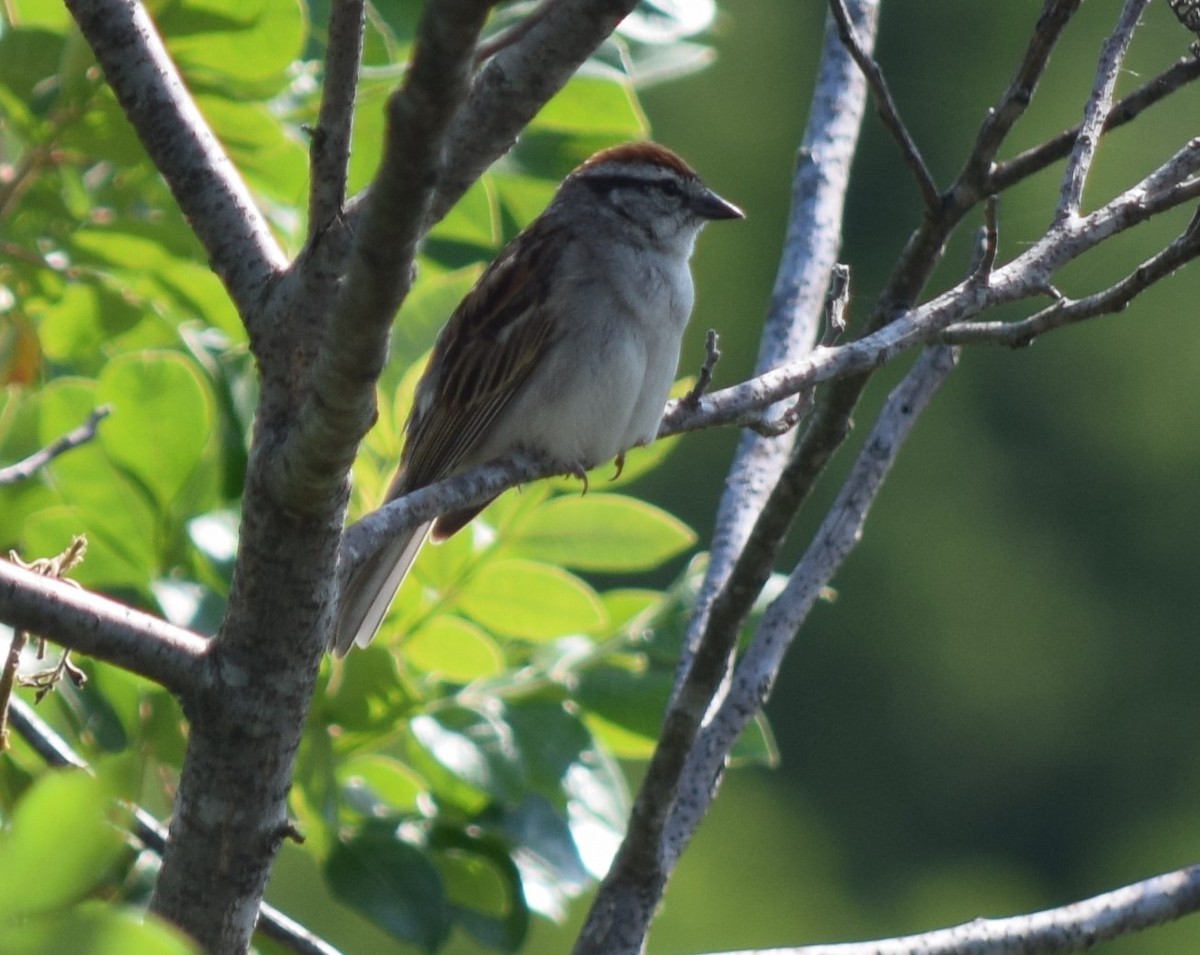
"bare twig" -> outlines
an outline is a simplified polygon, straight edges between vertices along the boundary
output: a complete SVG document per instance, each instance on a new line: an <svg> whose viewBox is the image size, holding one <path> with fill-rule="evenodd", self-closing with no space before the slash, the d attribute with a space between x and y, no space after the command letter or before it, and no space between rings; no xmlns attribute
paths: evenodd
<svg viewBox="0 0 1200 955"><path fill-rule="evenodd" d="M95 438L99 423L112 412L111 406L105 405L95 409L83 424L21 461L0 469L0 486L15 484L30 478L56 458L68 451L86 444Z"/></svg>
<svg viewBox="0 0 1200 955"><path fill-rule="evenodd" d="M264 286L280 273L287 262L249 192L189 94L143 4L118 0L70 0L68 7L97 58L123 110L208 254L210 264L227 288L244 321L253 322Z"/></svg>
<svg viewBox="0 0 1200 955"><path fill-rule="evenodd" d="M30 637L28 630L15 627L3 671L0 674L0 753L7 749L8 743L7 723L14 683L37 686L39 690L36 699L40 702L45 693L54 687L68 667L69 650L64 650L57 666L45 674L39 674L37 678L27 680L19 677L19 668L22 653ZM66 579L66 574L83 560L87 547L86 537L76 536L65 550L55 557L37 559L27 564L11 551L10 558L16 566L35 574L56 579ZM81 686L84 678L82 673L72 666L70 670L72 679Z"/></svg>
<svg viewBox="0 0 1200 955"><path fill-rule="evenodd" d="M979 232L977 252L969 280L973 284L986 286L992 274L998 250L998 224L997 220L998 200L997 196L993 195L988 197L985 207L985 221Z"/></svg>
<svg viewBox="0 0 1200 955"><path fill-rule="evenodd" d="M793 430L805 416L809 414L815 405L815 389L804 389L797 396L794 402L780 414L774 417L765 416L747 422L743 425L756 435L766 438L777 438Z"/></svg>
<svg viewBox="0 0 1200 955"><path fill-rule="evenodd" d="M953 344L998 344L1016 348L1027 346L1037 337L1049 331L1090 318L1122 311L1138 294L1169 275L1186 263L1200 256L1200 231L1194 218L1187 230L1163 250L1143 263L1125 278L1106 289L1079 300L1069 300L1060 295L1052 305L1023 320L1011 322L989 322L956 324L949 327L939 337L940 341Z"/></svg>
<svg viewBox="0 0 1200 955"><path fill-rule="evenodd" d="M1129 123L1151 107L1200 77L1200 59L1193 55L1185 58L1116 104L1109 113L1103 128L1105 133ZM1002 191L1023 180L1069 154L1081 128L1078 124L1038 146L1033 147L1009 159L995 164L987 174L983 182L984 191L993 193Z"/></svg>
<svg viewBox="0 0 1200 955"><path fill-rule="evenodd" d="M1102 942L1161 925L1200 910L1200 865L1192 865L1061 907L1025 915L994 919L978 918L954 927L910 936L865 942L831 944L720 953L724 955L1008 955L1019 951L1023 955L1058 955L1087 950Z"/></svg>
<svg viewBox="0 0 1200 955"><path fill-rule="evenodd" d="M845 315L849 303L850 293L850 267L840 263L835 265L831 273L830 286L826 296L823 318L824 331L821 340L821 346L826 347L835 346L845 332L847 326Z"/></svg>
<svg viewBox="0 0 1200 955"><path fill-rule="evenodd" d="M362 52L365 0L334 0L331 5L321 102L317 124L311 134L308 239L310 243L340 214L344 203L358 71Z"/></svg>
<svg viewBox="0 0 1200 955"><path fill-rule="evenodd" d="M1083 191L1113 99L1115 87L1126 51L1148 0L1126 0L1116 26L1102 49L1092 93L1085 108L1085 114L1074 142L1062 183L1056 215L1057 221L1077 216L1081 208Z"/></svg>
<svg viewBox="0 0 1200 955"><path fill-rule="evenodd" d="M1047 67L1053 50L1072 16L1077 12L1082 0L1047 0L1032 32L1023 59L1007 89L995 107L989 110L980 128L965 165L950 193L959 195L961 190L969 189L975 196L989 176L996 155L1015 123L1029 106L1038 83Z"/></svg>
<svg viewBox="0 0 1200 955"><path fill-rule="evenodd" d="M90 772L89 764L57 733L19 698L12 703L12 724L24 740L48 764L58 767L71 767ZM302 955L339 955L338 950L264 901L260 908L258 930L287 950ZM167 837L165 827L147 811L137 806L132 806L133 823L132 830L137 839L149 850L161 856L166 846Z"/></svg>
<svg viewBox="0 0 1200 955"><path fill-rule="evenodd" d="M841 224L851 165L866 107L868 87L865 78L842 42L831 13L826 18L821 61L793 183L787 232L762 334L756 369L759 373L797 361L810 352L819 333L820 317L841 242ZM708 564L681 655L677 679L678 685L704 630L708 609L727 581L755 521L792 452L796 430L790 428L782 435L763 436L748 430L742 436L727 475L726 486L718 505ZM865 49L873 49L879 10L878 0L856 0L851 9L857 36ZM763 408L754 418L787 416L788 408Z"/></svg>
<svg viewBox="0 0 1200 955"><path fill-rule="evenodd" d="M474 65L478 67L505 48L512 46L527 35L532 28L541 21L554 6L560 4L564 0L542 0L541 4L516 23L485 41L479 44L475 52Z"/></svg>
<svg viewBox="0 0 1200 955"><path fill-rule="evenodd" d="M700 399L710 386L715 368L721 356L719 348L719 337L715 329L708 329L706 336L706 355L693 388L681 399L682 403L690 407L697 407Z"/></svg>
<svg viewBox="0 0 1200 955"><path fill-rule="evenodd" d="M801 561L796 565L783 592L767 608L751 643L735 671L723 701L699 737L678 782L683 796L674 804L664 846L666 865L674 865L716 795L724 762L734 742L767 699L787 651L812 606L859 540L868 512L902 446L918 418L956 365L957 350L937 345L925 351L889 397L835 501ZM731 593L713 609L711 631L723 654L732 650L746 613L760 587L748 593ZM753 565L753 577L764 582L773 565L775 549L767 550L779 534L760 536L758 527L746 548L746 562ZM772 520L770 502L763 513L763 522Z"/></svg>
<svg viewBox="0 0 1200 955"><path fill-rule="evenodd" d="M877 110L885 126L899 146L905 163L914 175L925 207L931 212L937 210L941 202L938 188L913 139L903 122L880 67L859 41L845 5L845 0L830 0L830 9L837 24L841 38L865 76L872 90Z"/></svg>

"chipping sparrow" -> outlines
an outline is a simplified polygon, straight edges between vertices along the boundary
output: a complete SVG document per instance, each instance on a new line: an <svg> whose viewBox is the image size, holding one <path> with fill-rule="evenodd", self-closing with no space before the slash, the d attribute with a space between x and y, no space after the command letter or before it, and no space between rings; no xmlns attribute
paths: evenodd
<svg viewBox="0 0 1200 955"><path fill-rule="evenodd" d="M615 457L656 437L678 363L682 336L692 309L694 294L689 262L698 233L708 220L740 218L744 213L709 189L683 160L659 144L631 143L604 150L589 158L565 179L547 209L502 251L450 318L438 338L416 392L398 472L387 491L386 501L517 449L540 454L577 474ZM444 516L386 544L358 567L345 584L331 649L339 655L370 642L431 528L435 541L461 530L486 504Z"/></svg>

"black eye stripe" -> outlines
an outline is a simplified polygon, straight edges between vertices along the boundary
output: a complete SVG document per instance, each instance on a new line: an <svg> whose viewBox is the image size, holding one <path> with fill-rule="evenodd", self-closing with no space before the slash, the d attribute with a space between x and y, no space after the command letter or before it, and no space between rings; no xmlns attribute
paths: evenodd
<svg viewBox="0 0 1200 955"><path fill-rule="evenodd" d="M680 195L682 191L679 181L670 178L654 179L629 174L613 173L606 173L602 175L594 175L582 177L582 181L592 190L599 193L607 193L619 188L656 188L668 195Z"/></svg>

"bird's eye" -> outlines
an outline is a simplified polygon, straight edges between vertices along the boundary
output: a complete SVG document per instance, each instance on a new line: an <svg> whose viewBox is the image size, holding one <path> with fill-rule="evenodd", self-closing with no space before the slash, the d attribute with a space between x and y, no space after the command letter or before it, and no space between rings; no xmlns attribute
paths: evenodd
<svg viewBox="0 0 1200 955"><path fill-rule="evenodd" d="M678 197L682 195L682 187L675 179L666 179L659 182L659 187L665 195L672 197Z"/></svg>

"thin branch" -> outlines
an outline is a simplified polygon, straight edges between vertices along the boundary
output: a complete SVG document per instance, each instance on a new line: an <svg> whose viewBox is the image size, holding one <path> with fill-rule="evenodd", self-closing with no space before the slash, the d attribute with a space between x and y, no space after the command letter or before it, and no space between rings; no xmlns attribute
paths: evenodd
<svg viewBox="0 0 1200 955"><path fill-rule="evenodd" d="M1188 262L1200 256L1200 232L1196 218L1187 230L1162 251L1144 262L1125 278L1106 289L1079 300L1059 299L1050 306L1023 320L1008 322L967 323L951 325L939 337L940 341L951 344L997 344L1015 348L1028 346L1037 337L1049 331L1095 317L1122 311L1138 295Z"/></svg>
<svg viewBox="0 0 1200 955"><path fill-rule="evenodd" d="M900 117L899 112L879 65L860 43L843 0L830 0L830 9L838 26L840 37L863 72L872 90L877 110L885 126L899 146L904 161L914 175L925 207L930 212L936 211L942 203L938 189L918 147Z"/></svg>
<svg viewBox="0 0 1200 955"><path fill-rule="evenodd" d="M841 243L841 226L851 167L866 108L868 87L864 76L842 42L831 13L826 18L821 61L793 182L786 236L764 326L756 366L757 373L795 362L810 352L819 333L822 312ZM795 432L791 427L767 436L746 431L739 442L717 510L706 572L688 629L678 671L681 679L704 629L708 609L727 580L760 511L791 454ZM852 9L856 34L865 49L873 49L879 13L878 0L857 0ZM794 402L786 407L763 408L756 417L787 423L790 415L798 418L806 409Z"/></svg>
<svg viewBox="0 0 1200 955"><path fill-rule="evenodd" d="M998 250L998 197L991 195L985 204L985 222L979 233L976 261L973 265L968 282L986 287L990 279L995 263Z"/></svg>
<svg viewBox="0 0 1200 955"><path fill-rule="evenodd" d="M287 261L244 183L191 98L143 4L126 0L68 0L67 5L96 56L125 114L207 252L211 266L224 283L245 322L253 323L263 288L283 270Z"/></svg>
<svg viewBox="0 0 1200 955"><path fill-rule="evenodd" d="M987 113L963 169L951 190L952 194L966 187L977 192L988 177L996 155L1014 125L1027 109L1038 84L1048 65L1051 54L1072 16L1077 12L1082 0L1047 0L1033 30L1021 64L998 104Z"/></svg>
<svg viewBox="0 0 1200 955"><path fill-rule="evenodd" d="M1151 107L1200 77L1200 57L1188 56L1113 106L1105 122L1102 132L1108 132L1129 123ZM982 191L990 193L1000 192L1029 177L1069 154L1082 126L1076 125L1044 143L994 165L983 180Z"/></svg>
<svg viewBox="0 0 1200 955"><path fill-rule="evenodd" d="M721 357L718 333L713 329L708 329L705 342L706 356L699 372L694 386L682 400L686 405L694 407L698 405L699 399L708 389L711 384L714 370Z"/></svg>
<svg viewBox="0 0 1200 955"><path fill-rule="evenodd" d="M358 73L362 50L365 15L365 0L336 0L331 4L321 102L317 125L311 132L308 242L312 242L342 210L344 204Z"/></svg>
<svg viewBox="0 0 1200 955"><path fill-rule="evenodd" d="M206 658L209 642L203 637L102 597L24 570L9 562L0 560L0 618L14 628L29 631L52 641L151 679L178 694L207 684Z"/></svg>
<svg viewBox="0 0 1200 955"><path fill-rule="evenodd" d="M360 440L374 419L374 385L386 360L387 338L393 316L412 284L414 259L431 198L447 131L466 94L474 46L491 4L486 0L442 0L426 5L418 30L413 59L403 87L389 98L387 132L382 161L355 231L355 239L346 274L313 373L311 395L299 417L297 430L282 452L272 478L277 495L298 513L308 513L314 502L324 502L342 486Z"/></svg>
<svg viewBox="0 0 1200 955"><path fill-rule="evenodd" d="M31 748L47 763L56 767L70 767L90 772L89 764L23 700L15 699L12 703L12 725ZM302 955L339 955L338 950L264 901L260 909L258 930L287 950ZM133 834L147 849L161 856L166 847L167 835L165 827L142 807L132 806Z"/></svg>
<svg viewBox="0 0 1200 955"><path fill-rule="evenodd" d="M860 540L866 517L888 473L917 420L957 364L957 350L945 345L926 349L908 373L890 395L836 499L805 554L790 575L787 586L765 611L754 637L734 673L724 700L699 736L678 782L683 795L673 807L664 847L665 865L673 866L697 828L717 792L726 757L742 731L766 701L788 650L812 606ZM713 633L732 651L745 613L735 606L728 614L713 611ZM748 544L746 561L763 581L773 565L776 548L767 556L761 551L777 537L760 540L758 527ZM731 595L731 604L754 600L755 593ZM764 509L764 520L770 520L772 505Z"/></svg>
<svg viewBox="0 0 1200 955"><path fill-rule="evenodd" d="M832 944L720 953L724 955L1013 955L1058 955L1090 949L1099 943L1165 924L1200 910L1200 865L1192 865L1061 907L1025 915L995 919L978 918L958 926L917 935L866 942Z"/></svg>
<svg viewBox="0 0 1200 955"><path fill-rule="evenodd" d="M1055 218L1061 220L1080 215L1083 191L1113 99L1116 84L1124 57L1141 16L1149 0L1126 0L1116 26L1102 48L1092 92L1085 109L1084 117L1073 145L1064 176Z"/></svg>
<svg viewBox="0 0 1200 955"><path fill-rule="evenodd" d="M111 406L105 405L95 409L83 424L57 439L49 445L19 462L0 469L0 486L12 485L29 479L56 458L68 451L86 444L96 437L99 423L112 412Z"/></svg>

